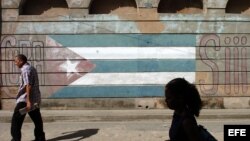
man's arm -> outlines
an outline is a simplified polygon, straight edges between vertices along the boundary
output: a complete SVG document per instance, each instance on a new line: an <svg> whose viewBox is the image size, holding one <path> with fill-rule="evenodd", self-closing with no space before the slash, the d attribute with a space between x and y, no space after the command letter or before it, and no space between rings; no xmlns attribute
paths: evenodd
<svg viewBox="0 0 250 141"><path fill-rule="evenodd" d="M31 107L30 96L31 90L31 86L32 85L28 84L26 86L26 99L27 107L26 105L28 111L29 109L30 111Z"/></svg>

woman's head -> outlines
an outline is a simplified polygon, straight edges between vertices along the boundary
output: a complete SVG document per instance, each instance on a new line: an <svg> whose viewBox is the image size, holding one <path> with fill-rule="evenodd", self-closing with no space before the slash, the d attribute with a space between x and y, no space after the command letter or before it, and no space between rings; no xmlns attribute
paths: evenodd
<svg viewBox="0 0 250 141"><path fill-rule="evenodd" d="M165 100L169 108L175 110L184 110L185 108L187 109L194 114L194 115L199 116L200 108L201 110L202 104L201 99L198 91L195 86L196 85L191 84L183 78L176 78L172 80L165 86Z"/></svg>

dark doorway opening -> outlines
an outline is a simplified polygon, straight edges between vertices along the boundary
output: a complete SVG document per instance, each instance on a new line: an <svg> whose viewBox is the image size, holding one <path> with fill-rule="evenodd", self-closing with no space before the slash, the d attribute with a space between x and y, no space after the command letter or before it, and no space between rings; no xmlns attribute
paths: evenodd
<svg viewBox="0 0 250 141"><path fill-rule="evenodd" d="M92 14L108 14L113 12L111 11L113 11L120 8L135 8L137 7L136 4L135 0L93 0L93 1L90 5L89 13Z"/></svg>
<svg viewBox="0 0 250 141"><path fill-rule="evenodd" d="M188 14L195 13L202 13L203 11L203 4L202 0L161 0L158 6L158 13L184 13Z"/></svg>
<svg viewBox="0 0 250 141"><path fill-rule="evenodd" d="M66 0L23 0L22 4L21 2L21 7L19 13L19 15L42 15L48 13L54 13L59 14L65 10L69 9L68 8L68 6Z"/></svg>
<svg viewBox="0 0 250 141"><path fill-rule="evenodd" d="M233 13L242 14L240 13L245 14L250 14L250 0L229 0L226 7L226 13Z"/></svg>

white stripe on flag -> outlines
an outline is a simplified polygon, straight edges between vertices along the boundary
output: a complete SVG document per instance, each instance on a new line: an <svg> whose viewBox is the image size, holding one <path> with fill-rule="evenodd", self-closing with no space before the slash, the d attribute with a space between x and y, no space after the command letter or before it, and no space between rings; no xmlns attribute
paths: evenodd
<svg viewBox="0 0 250 141"><path fill-rule="evenodd" d="M177 77L181 77L186 79L187 81L191 82L195 82L195 72L161 72L143 73L139 72L141 73L89 73L80 78L69 85L132 85L138 85L157 84L164 85L169 81Z"/></svg>
<svg viewBox="0 0 250 141"><path fill-rule="evenodd" d="M67 48L71 50L78 54L82 57L88 59L195 59L195 47L125 47L75 47L69 47Z"/></svg>

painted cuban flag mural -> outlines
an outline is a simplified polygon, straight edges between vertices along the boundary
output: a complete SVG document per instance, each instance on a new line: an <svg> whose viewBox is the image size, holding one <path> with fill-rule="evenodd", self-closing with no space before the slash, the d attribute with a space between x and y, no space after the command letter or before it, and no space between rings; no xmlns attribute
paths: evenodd
<svg viewBox="0 0 250 141"><path fill-rule="evenodd" d="M79 56L71 58L71 55L66 52L61 52L63 58L68 60L63 63L59 62L52 65L58 70L56 71L64 70L68 74L63 76L58 75L49 78L51 83L62 85L66 84L61 80L68 80L69 84L61 88L48 97L53 98L108 97L153 97L164 96L164 85L170 80L176 77L183 77L191 82L195 82L195 52L196 36L181 34L98 34L85 34L83 35L51 35L47 37L47 46L56 46L60 50L62 48L66 48ZM51 52L51 57L57 57ZM85 58L87 61L81 61L81 58Z"/></svg>
<svg viewBox="0 0 250 141"><path fill-rule="evenodd" d="M15 97L19 80L19 70L14 64L13 60L15 55L19 53L25 54L28 58L29 62L37 69L39 76L41 90L43 98L90 98L115 97L119 98L142 97L160 97L164 96L164 85L170 80L176 77L183 77L191 82L195 82L195 78L196 64L195 59L196 55L196 36L191 34L83 34L79 35L58 35L32 36L28 37L20 35L10 36L3 36L1 44L1 94L3 98Z"/></svg>
<svg viewBox="0 0 250 141"><path fill-rule="evenodd" d="M19 35L11 36L7 35L2 37L1 46L1 98L14 98L17 90L17 86L19 82L19 70L15 65L13 61L15 54L22 53L28 57L29 61L38 71L41 89L43 98L114 98L159 97L164 97L164 85L173 78L180 77L187 79L190 83L195 83L202 96L244 96L249 95L249 87L250 77L248 77L249 65L249 36L244 34L238 36L225 34L221 35L212 34L208 35L184 34L83 34L79 35L57 35L27 36Z"/></svg>

